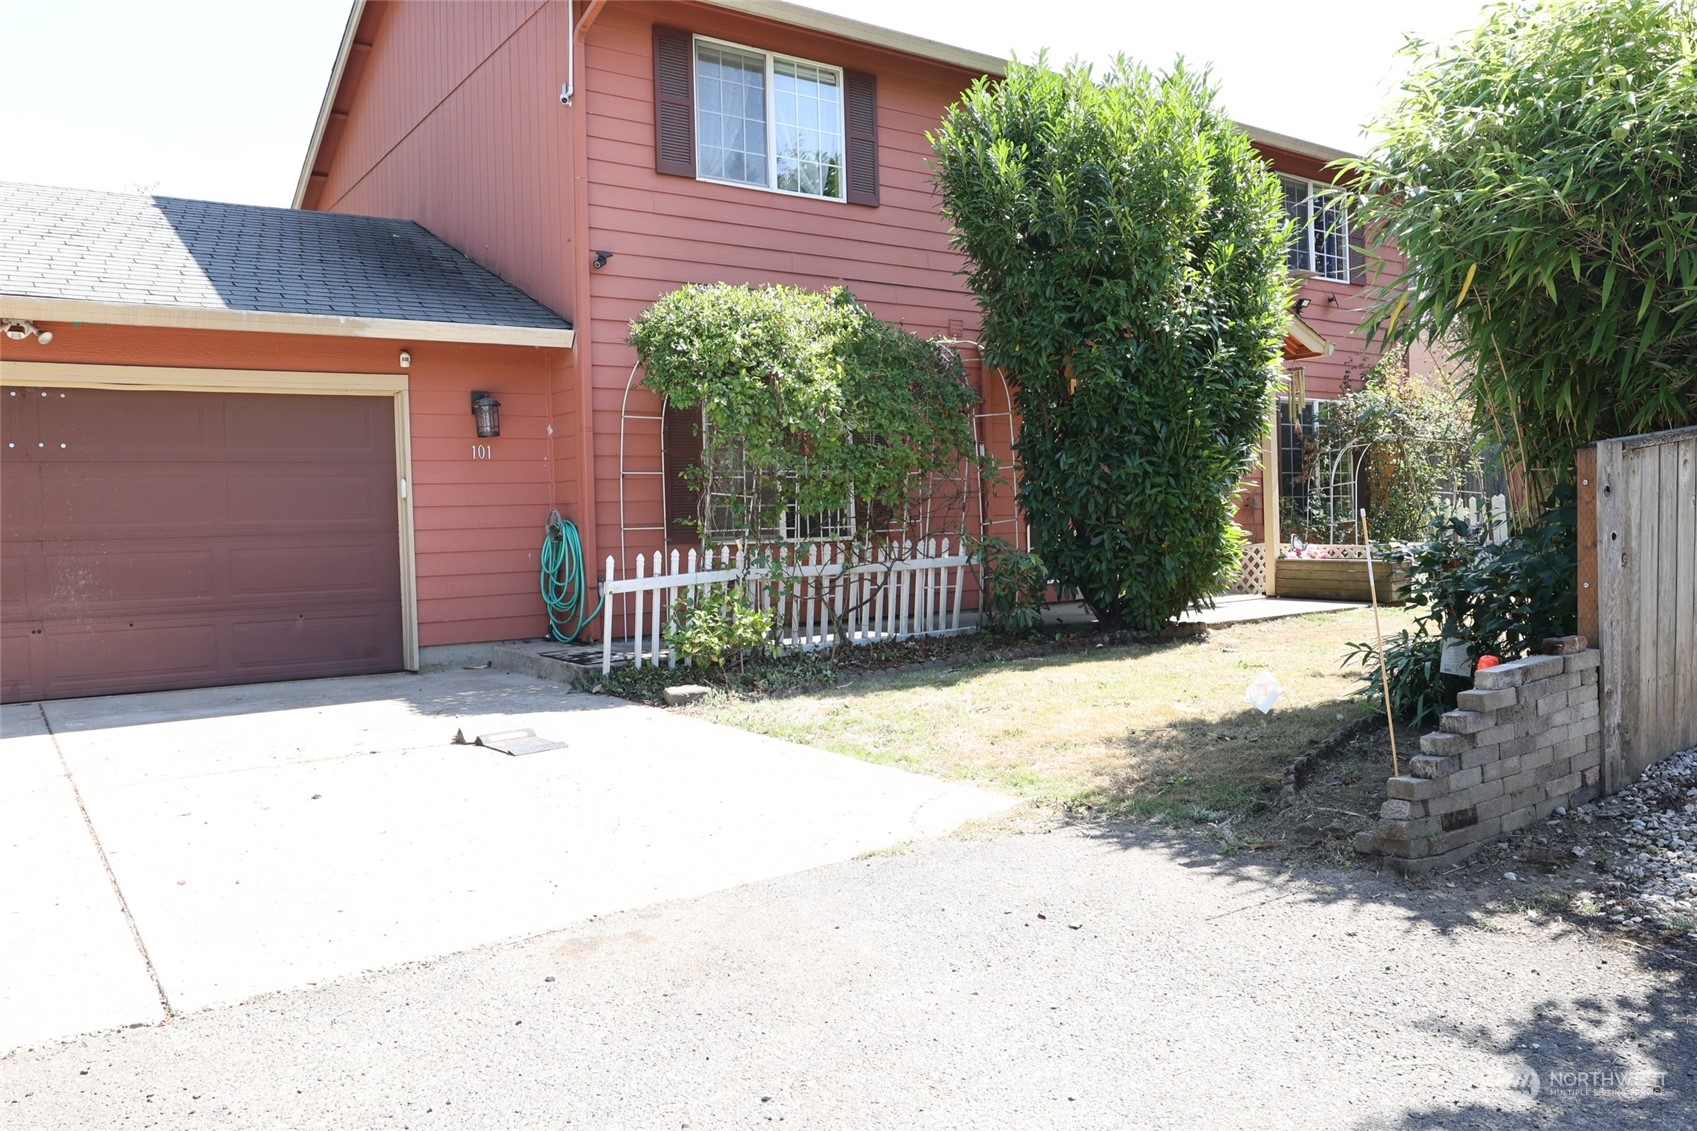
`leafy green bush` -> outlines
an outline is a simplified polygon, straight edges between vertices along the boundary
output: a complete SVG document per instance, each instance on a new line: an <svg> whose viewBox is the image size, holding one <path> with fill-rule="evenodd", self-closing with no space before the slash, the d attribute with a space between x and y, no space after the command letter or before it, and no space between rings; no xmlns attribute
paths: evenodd
<svg viewBox="0 0 1697 1131"><path fill-rule="evenodd" d="M1232 521L1237 492L1262 438L1288 310L1287 227L1278 182L1217 104L1209 80L1180 66L1159 76L1122 57L1099 83L1081 64L1053 70L1011 63L1005 79L975 82L932 136L936 182L981 308L986 359L1008 370L1019 417L1020 502L1037 550L1059 584L1076 588L1104 626L1152 630L1230 583L1245 541Z"/></svg>
<svg viewBox="0 0 1697 1131"><path fill-rule="evenodd" d="M710 585L703 588L693 599L679 598L670 611L664 631L665 638L677 657L708 671L720 668L733 659L740 664L744 656L765 644L775 622L773 611L756 609L741 586Z"/></svg>
<svg viewBox="0 0 1697 1131"><path fill-rule="evenodd" d="M1371 532L1375 540L1391 542L1417 539L1429 531L1434 517L1434 496L1459 488L1480 468L1479 441L1471 425L1471 413L1452 384L1411 379L1398 356L1385 357L1367 374L1363 385L1328 406L1319 427L1318 446L1322 452L1337 452L1351 446L1366 453L1363 467Z"/></svg>
<svg viewBox="0 0 1697 1131"><path fill-rule="evenodd" d="M1507 662L1537 650L1545 638L1574 633L1577 625L1577 524L1573 489L1559 488L1542 516L1502 545L1491 543L1487 529L1456 518L1437 524L1432 540L1412 545L1394 556L1410 571L1407 604L1425 610L1417 616L1413 633L1406 630L1385 640L1385 664L1390 672L1392 712L1418 725L1455 706L1455 695L1470 686L1472 680L1440 672L1441 654L1445 640L1464 642L1472 659L1492 654ZM1345 658L1367 664L1364 693L1376 702L1384 692L1371 643L1352 643Z"/></svg>
<svg viewBox="0 0 1697 1131"><path fill-rule="evenodd" d="M1497 434L1510 458L1544 482L1572 481L1575 449L1595 440L1697 423L1697 46L1697 9L1690 0L1544 0L1491 6L1475 32L1453 47L1411 42L1414 70L1370 128L1377 137L1365 158L1345 165L1361 176L1357 218L1380 227L1408 259L1409 272L1379 295L1374 320L1398 339L1439 339L1463 364L1482 425Z"/></svg>
<svg viewBox="0 0 1697 1131"><path fill-rule="evenodd" d="M978 400L954 351L875 318L848 290L838 287L822 293L783 286L750 287L715 284L685 286L664 295L632 323L630 339L644 368L644 383L679 409L700 408L713 435L735 446L738 458L774 489L748 493L749 514L734 516L730 525L745 531L773 530L788 506L801 515L824 515L856 507L899 517L920 511L916 501L938 476L958 476L963 464L975 462L992 472L994 463L977 454L969 408ZM702 486L706 469L695 469L696 486Z"/></svg>
<svg viewBox="0 0 1697 1131"><path fill-rule="evenodd" d="M1004 632L1023 632L1039 627L1046 603L1049 584L1048 572L1039 555L1018 549L1014 544L997 537L986 537L974 541L969 548L980 565L982 590L980 600L980 624L985 629Z"/></svg>

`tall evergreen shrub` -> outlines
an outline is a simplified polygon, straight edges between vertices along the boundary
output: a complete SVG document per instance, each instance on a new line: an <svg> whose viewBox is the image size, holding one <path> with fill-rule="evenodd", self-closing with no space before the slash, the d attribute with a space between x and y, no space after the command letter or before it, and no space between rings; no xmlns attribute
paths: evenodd
<svg viewBox="0 0 1697 1131"><path fill-rule="evenodd" d="M1019 415L1020 500L1038 551L1058 582L1077 589L1104 625L1153 629L1219 590L1238 567L1244 535L1232 522L1236 493L1262 439L1287 311L1286 225L1277 181L1217 104L1208 78L1182 67L1160 75L1121 58L1101 80L1080 64L1053 71L1039 59L1035 65L1012 64L1004 80L975 83L932 136L936 182L982 309L985 358L1008 371Z"/></svg>

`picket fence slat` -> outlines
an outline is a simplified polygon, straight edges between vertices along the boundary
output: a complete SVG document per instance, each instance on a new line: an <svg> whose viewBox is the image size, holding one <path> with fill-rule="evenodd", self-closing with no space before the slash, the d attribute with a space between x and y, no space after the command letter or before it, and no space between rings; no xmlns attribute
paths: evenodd
<svg viewBox="0 0 1697 1131"><path fill-rule="evenodd" d="M717 551L637 555L630 576L619 577L616 560L610 556L605 561L602 673L611 671L615 610L622 607L631 641L631 665L676 668L678 661L664 643L664 626L680 600L698 603L709 589L743 585L757 608L773 612L786 650L809 652L831 646L839 630L847 643L862 644L959 633L966 571L974 563L962 548L932 539L900 542L885 553L851 563L846 553L834 546L780 547L776 552L777 573L791 582L772 586L774 569L747 565L746 550L721 547Z"/></svg>

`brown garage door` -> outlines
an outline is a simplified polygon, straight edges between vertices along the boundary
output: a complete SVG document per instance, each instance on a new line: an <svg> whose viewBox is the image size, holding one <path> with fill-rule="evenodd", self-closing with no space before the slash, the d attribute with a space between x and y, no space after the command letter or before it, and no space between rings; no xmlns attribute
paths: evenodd
<svg viewBox="0 0 1697 1131"><path fill-rule="evenodd" d="M4 448L0 495L0 702L400 670L403 659L393 403L390 398L6 388L0 398Z"/></svg>

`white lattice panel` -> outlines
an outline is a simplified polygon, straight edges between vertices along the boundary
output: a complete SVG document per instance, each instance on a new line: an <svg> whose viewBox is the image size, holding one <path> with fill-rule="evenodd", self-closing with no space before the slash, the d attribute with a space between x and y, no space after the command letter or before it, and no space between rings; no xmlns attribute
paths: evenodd
<svg viewBox="0 0 1697 1131"><path fill-rule="evenodd" d="M1225 591L1230 594L1261 594L1265 592L1266 570L1266 560L1265 545L1257 543L1247 546L1237 582Z"/></svg>

